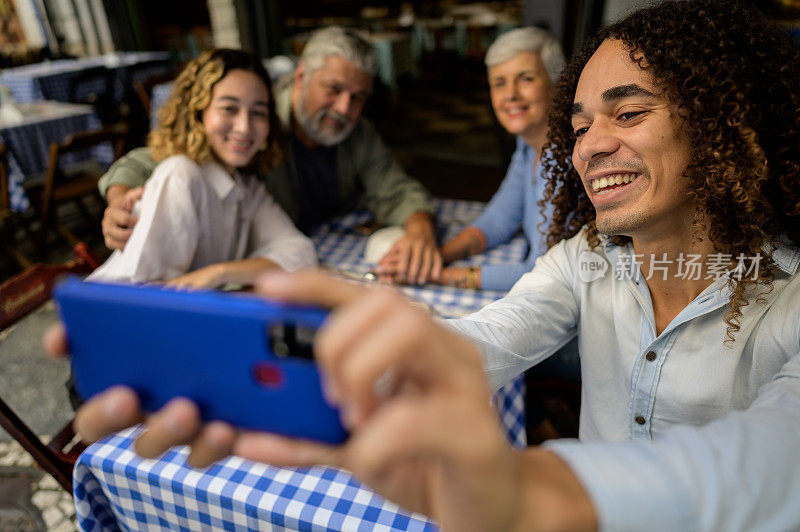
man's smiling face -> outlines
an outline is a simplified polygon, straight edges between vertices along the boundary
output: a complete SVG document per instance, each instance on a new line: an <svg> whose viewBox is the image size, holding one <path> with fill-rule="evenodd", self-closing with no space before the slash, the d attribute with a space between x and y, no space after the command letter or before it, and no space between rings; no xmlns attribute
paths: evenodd
<svg viewBox="0 0 800 532"><path fill-rule="evenodd" d="M695 206L688 193L688 183L683 174L689 160L689 143L675 105L666 99L648 74L630 59L629 50L618 40L606 40L597 50L584 67L578 82L574 99L572 122L575 139L573 163L596 210L596 226L601 233L637 237L658 234L692 222Z"/></svg>

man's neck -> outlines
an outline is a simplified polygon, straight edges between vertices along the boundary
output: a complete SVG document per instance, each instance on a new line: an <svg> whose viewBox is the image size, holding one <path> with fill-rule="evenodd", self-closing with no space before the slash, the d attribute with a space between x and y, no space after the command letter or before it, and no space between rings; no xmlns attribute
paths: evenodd
<svg viewBox="0 0 800 532"><path fill-rule="evenodd" d="M297 139L305 146L310 149L316 149L320 147L320 144L316 142L307 135L305 131L296 119L293 111L292 113L291 122L292 132Z"/></svg>
<svg viewBox="0 0 800 532"><path fill-rule="evenodd" d="M656 324L657 333L661 333L678 313L690 303L713 282L714 277L709 275L709 257L716 252L705 231L699 234L690 230L686 232L675 231L652 238L633 238L633 247L638 259L641 263L641 272L646 281L650 293Z"/></svg>

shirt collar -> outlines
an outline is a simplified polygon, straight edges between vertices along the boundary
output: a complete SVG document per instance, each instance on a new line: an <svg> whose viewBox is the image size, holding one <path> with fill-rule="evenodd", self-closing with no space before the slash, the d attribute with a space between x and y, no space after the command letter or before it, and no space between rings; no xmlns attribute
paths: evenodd
<svg viewBox="0 0 800 532"><path fill-rule="evenodd" d="M238 171L234 173L233 177L227 173L227 171L218 163L214 161L205 164L205 175L207 181L219 198L223 199L229 195L237 186L240 180Z"/></svg>
<svg viewBox="0 0 800 532"><path fill-rule="evenodd" d="M772 258L775 263L781 270L790 275L797 273L800 262L800 249L789 242L788 238L781 237L782 244L772 251ZM765 245L763 249L768 252L769 247Z"/></svg>

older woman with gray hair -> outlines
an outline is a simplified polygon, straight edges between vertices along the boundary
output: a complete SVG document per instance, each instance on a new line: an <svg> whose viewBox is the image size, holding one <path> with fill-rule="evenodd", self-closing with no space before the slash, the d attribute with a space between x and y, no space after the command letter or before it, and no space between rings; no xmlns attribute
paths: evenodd
<svg viewBox="0 0 800 532"><path fill-rule="evenodd" d="M457 286L508 291L522 275L532 269L535 259L547 250L540 227L547 228L546 218L537 203L542 196L545 181L540 174L540 159L547 132L547 118L555 83L564 64L564 56L560 45L554 36L545 30L533 27L524 27L500 35L487 51L485 62L487 67L492 106L499 121L507 131L517 136L516 149L502 184L480 217L457 236L442 246L441 251L444 262L448 263L486 250L508 241L522 227L529 244L529 252L524 262L504 265L486 265L481 268L444 267L440 282Z"/></svg>

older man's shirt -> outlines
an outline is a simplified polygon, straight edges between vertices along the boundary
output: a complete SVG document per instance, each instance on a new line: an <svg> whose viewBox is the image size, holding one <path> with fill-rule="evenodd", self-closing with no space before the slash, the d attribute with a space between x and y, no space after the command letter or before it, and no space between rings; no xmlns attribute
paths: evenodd
<svg viewBox="0 0 800 532"><path fill-rule="evenodd" d="M632 530L646 526L651 530L746 529L754 523L770 522L785 525L800 522L800 504L785 504L788 496L800 500L800 366L800 251L786 246L773 253L778 267L771 291L755 287L742 311L734 342L725 342L727 326L723 320L729 300L728 278L722 274L672 320L665 330L657 335L649 292L630 245L619 247L607 242L593 250L581 234L556 246L537 260L535 268L518 282L507 297L466 318L452 322L453 327L477 340L484 351L486 371L494 388L551 354L578 333L583 385L580 436L584 443L556 442L549 446L571 465L596 503L604 528ZM778 491L770 483L777 477L786 480ZM764 495L773 497L766 503L760 499Z"/></svg>

